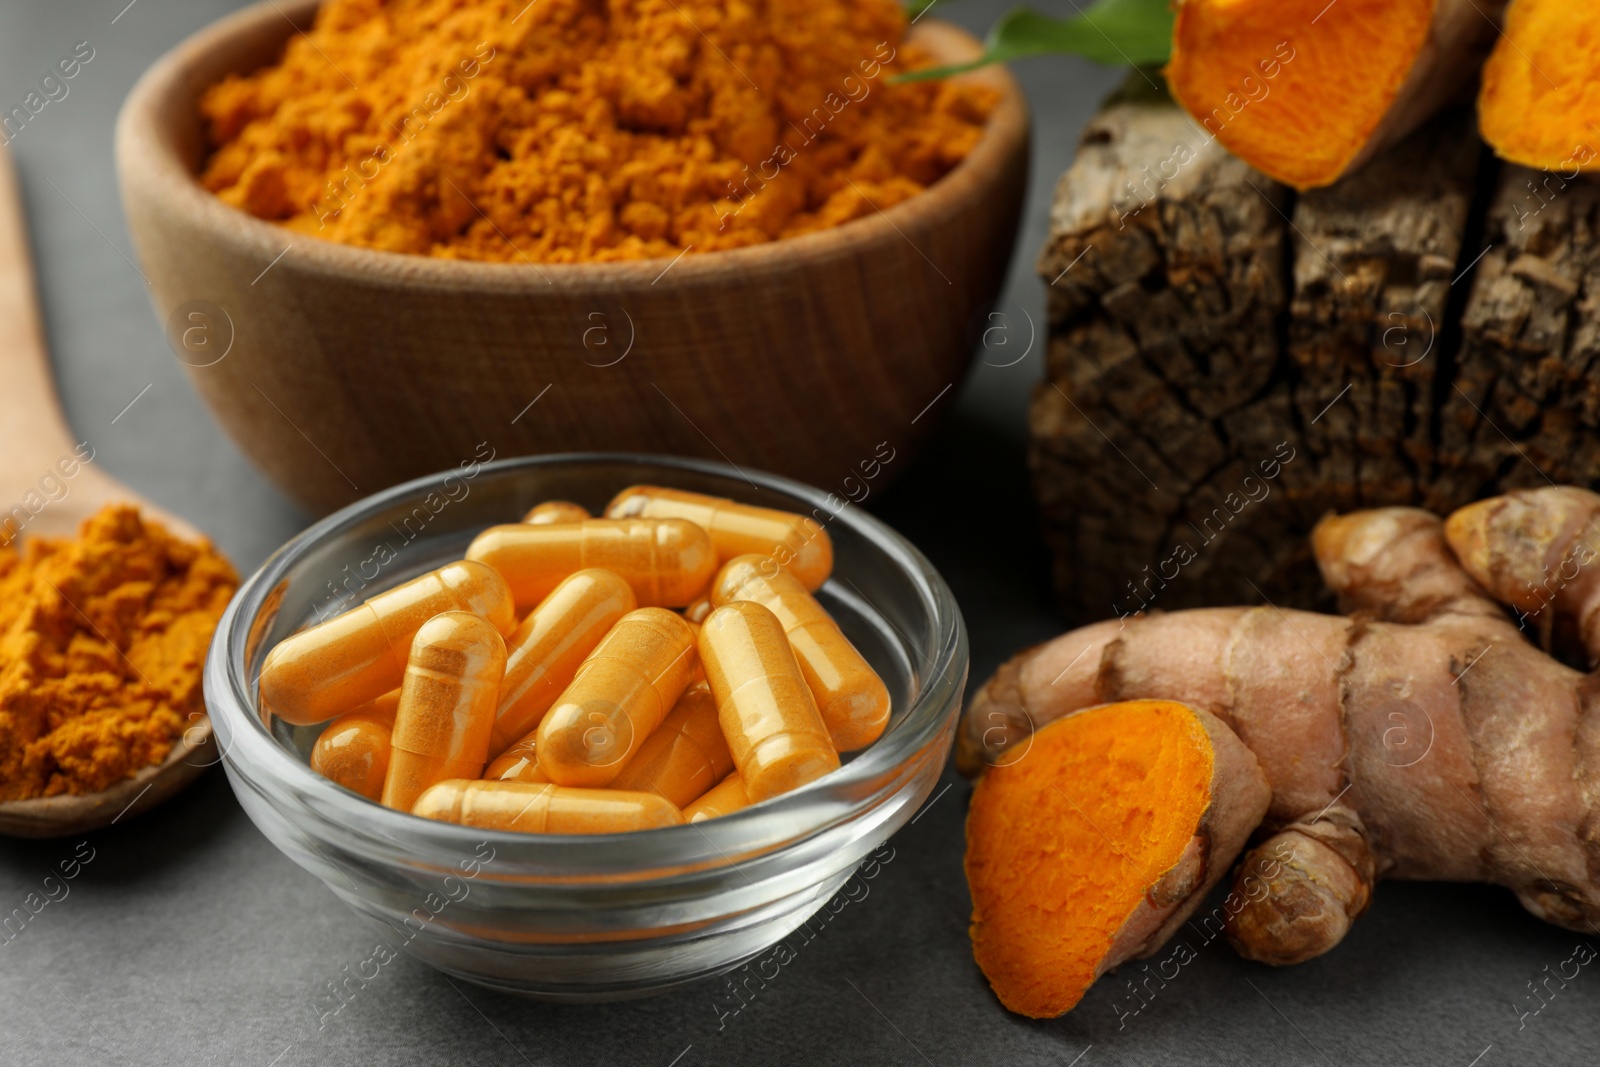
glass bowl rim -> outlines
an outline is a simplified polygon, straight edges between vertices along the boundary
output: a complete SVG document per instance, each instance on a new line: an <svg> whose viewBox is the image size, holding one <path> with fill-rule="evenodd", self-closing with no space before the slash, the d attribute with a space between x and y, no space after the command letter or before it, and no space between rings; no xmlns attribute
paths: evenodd
<svg viewBox="0 0 1600 1067"><path fill-rule="evenodd" d="M244 671L250 634L273 590L305 555L346 529L409 498L422 496L460 473L452 469L414 479L363 498L315 522L271 554L239 588L218 625L205 666L205 693L225 765L277 808L288 790L316 808L326 828L338 827L392 862L417 864L460 855L478 841L493 844L498 867L575 879L594 874L612 880L630 870L640 877L735 865L734 857L767 855L812 839L867 812L909 785L895 772L953 727L966 680L968 647L965 625L952 591L924 555L899 533L849 500L834 509L828 499L844 499L793 479L707 460L622 452L571 452L507 458L483 463L478 477L553 466L629 465L662 472L682 471L738 480L797 499L857 532L896 562L918 593L932 621L932 640L920 649L902 633L896 637L910 652L916 686L910 706L880 739L823 779L771 801L716 820L637 833L573 836L492 831L429 820L383 807L327 781L282 746L256 711L255 680ZM875 790L865 789L875 778L888 783ZM928 660L918 671L917 652Z"/></svg>

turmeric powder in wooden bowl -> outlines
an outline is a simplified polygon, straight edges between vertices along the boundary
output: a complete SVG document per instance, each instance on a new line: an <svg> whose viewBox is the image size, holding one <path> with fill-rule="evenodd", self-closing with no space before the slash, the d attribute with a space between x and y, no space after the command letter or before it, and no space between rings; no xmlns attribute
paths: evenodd
<svg viewBox="0 0 1600 1067"><path fill-rule="evenodd" d="M276 484L315 512L473 457L597 449L687 454L763 468L829 487L848 486L893 454L895 476L949 403L1010 261L1026 183L1029 121L1019 87L996 67L943 82L895 82L905 70L971 59L980 46L960 29L925 18L912 26L896 0L647 0L599 5L583 0L335 0L253 6L195 35L151 68L129 96L118 125L117 164L134 241L174 349L223 426Z"/></svg>

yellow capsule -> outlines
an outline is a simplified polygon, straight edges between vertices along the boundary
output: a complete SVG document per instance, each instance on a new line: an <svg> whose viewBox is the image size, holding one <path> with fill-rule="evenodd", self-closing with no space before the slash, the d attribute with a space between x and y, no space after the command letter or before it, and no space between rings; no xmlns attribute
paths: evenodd
<svg viewBox="0 0 1600 1067"><path fill-rule="evenodd" d="M501 683L490 754L497 754L536 728L550 706L573 679L579 666L616 622L637 606L631 586L613 572L586 568L569 576L520 624L510 638L504 679Z"/></svg>
<svg viewBox="0 0 1600 1067"><path fill-rule="evenodd" d="M822 606L792 575L778 567L770 558L746 554L726 563L712 585L712 601L718 606L737 601L756 602L771 611L781 623L802 673L812 692L836 750L843 753L869 745L882 734L890 719L891 701L887 687Z"/></svg>
<svg viewBox="0 0 1600 1067"><path fill-rule="evenodd" d="M733 769L733 760L720 726L717 705L709 689L702 684L688 688L664 721L643 743L611 784L612 789L656 793L681 808L698 798Z"/></svg>
<svg viewBox="0 0 1600 1067"><path fill-rule="evenodd" d="M841 763L779 621L768 609L752 602L737 601L715 609L704 623L698 644L710 687L719 706L721 726L751 801L757 803L799 787L838 768Z"/></svg>
<svg viewBox="0 0 1600 1067"><path fill-rule="evenodd" d="M687 620L697 625L703 623L705 618L709 615L714 606L708 597L701 597L683 609L682 613Z"/></svg>
<svg viewBox="0 0 1600 1067"><path fill-rule="evenodd" d="M446 612L431 619L418 631L411 648L395 720L390 761L381 802L389 807L408 812L419 795L432 784L449 778L478 778L487 760L496 697L505 667L506 655L502 634L482 617L464 612Z"/></svg>
<svg viewBox="0 0 1600 1067"><path fill-rule="evenodd" d="M584 522L535 526L516 524L492 526L473 540L466 558L489 565L504 577L512 590L519 613L543 600L563 578L583 568L601 568L616 573L631 585L640 606L683 607L704 593L714 571L717 557L705 532L690 522L680 521L591 519Z"/></svg>
<svg viewBox="0 0 1600 1067"><path fill-rule="evenodd" d="M537 525L580 522L592 518L591 514L585 508L572 502L561 500L550 500L537 505L528 511L521 520L524 524Z"/></svg>
<svg viewBox="0 0 1600 1067"><path fill-rule="evenodd" d="M824 584L833 567L833 549L828 533L811 518L791 512L742 504L718 497L648 485L637 485L621 491L609 504L605 514L611 518L683 518L707 530L721 563L740 555L752 553L774 557L810 591Z"/></svg>
<svg viewBox="0 0 1600 1067"><path fill-rule="evenodd" d="M267 656L260 675L260 695L264 708L294 726L320 723L400 686L414 635L430 618L448 611L468 611L488 619L501 634L511 634L515 624L511 593L503 577L482 563L455 562L375 596L351 610L281 641Z"/></svg>
<svg viewBox="0 0 1600 1067"><path fill-rule="evenodd" d="M628 832L682 824L684 815L673 805L659 795L604 789L576 788L533 782L449 780L437 783L420 796L412 812L422 817L484 829L545 834L596 834Z"/></svg>
<svg viewBox="0 0 1600 1067"><path fill-rule="evenodd" d="M574 679L543 719L536 734L539 768L555 783L571 786L607 786L615 779L629 759L669 713L689 683L696 659L695 640L690 626L676 613L660 608L642 608L623 617L579 667Z"/></svg>
<svg viewBox="0 0 1600 1067"><path fill-rule="evenodd" d="M697 652L690 682L691 686L705 683L704 669ZM701 629L701 621L689 618L685 613L684 620L692 631L696 648L698 648L698 640Z"/></svg>
<svg viewBox="0 0 1600 1067"><path fill-rule="evenodd" d="M390 757L392 728L399 693L395 690L331 721L314 743L310 756L310 766L329 780L374 801L380 800Z"/></svg>
<svg viewBox="0 0 1600 1067"><path fill-rule="evenodd" d="M683 808L683 814L686 822L694 823L727 815L750 806L751 802L739 773L734 772L689 805Z"/></svg>
<svg viewBox="0 0 1600 1067"><path fill-rule="evenodd" d="M528 782L548 782L549 780L538 767L536 753L536 734L530 734L512 745L488 764L481 776L483 780L523 781Z"/></svg>

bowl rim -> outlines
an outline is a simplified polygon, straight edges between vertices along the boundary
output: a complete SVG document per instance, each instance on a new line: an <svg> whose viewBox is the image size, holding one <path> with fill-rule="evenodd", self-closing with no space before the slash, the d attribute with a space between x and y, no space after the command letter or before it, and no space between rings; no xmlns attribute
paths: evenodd
<svg viewBox="0 0 1600 1067"><path fill-rule="evenodd" d="M462 260L366 248L291 230L233 207L203 187L176 150L175 116L164 114L163 103L175 94L202 92L191 73L199 57L221 45L268 33L273 22L284 23L284 39L312 18L323 0L262 0L202 27L164 54L140 76L123 103L116 122L115 155L124 198L132 185L161 202L166 210L190 215L223 238L269 258L284 253L284 242L301 249L297 266L310 273L359 274L400 284L427 284L443 288L520 289L532 283L552 289L656 282L669 263L677 284L714 281L759 270L782 272L845 256L860 248L893 241L910 241L906 231L941 226L960 214L967 200L984 194L1030 145L1030 122L1025 94L1004 64L995 64L958 76L995 88L1001 95L975 148L944 176L907 200L831 228L745 247L624 261L563 263ZM957 63L978 54L983 46L961 27L934 18L910 23L907 38Z"/></svg>
<svg viewBox="0 0 1600 1067"><path fill-rule="evenodd" d="M424 496L460 473L452 469L410 481L370 495L316 522L278 549L239 588L217 626L204 667L205 695L223 763L277 808L286 789L317 808L326 825L336 825L394 862L415 865L462 855L473 842L490 841L497 852L497 869L540 875L567 882L593 877L612 885L625 878L644 880L692 872L713 873L768 858L854 820L892 798L907 785L898 775L934 746L941 772L961 707L970 659L966 627L952 591L922 553L886 523L847 501L836 509L828 506L829 493L790 479L714 461L633 453L577 452L507 458L484 463L479 476L553 466L625 464L657 469L664 475L684 471L742 480L828 510L832 521L852 528L897 560L931 611L933 638L922 650L926 664L909 655L915 688L911 704L884 736L835 771L791 793L711 821L630 833L577 836L495 831L434 821L384 807L324 779L279 743L257 710L256 678L245 671L254 624L289 568L334 535L404 500ZM901 634L912 654L919 651Z"/></svg>

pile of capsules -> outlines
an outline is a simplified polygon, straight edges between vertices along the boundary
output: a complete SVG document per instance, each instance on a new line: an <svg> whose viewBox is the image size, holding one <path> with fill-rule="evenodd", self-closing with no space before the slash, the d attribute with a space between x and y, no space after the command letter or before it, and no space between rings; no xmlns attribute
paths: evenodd
<svg viewBox="0 0 1600 1067"><path fill-rule="evenodd" d="M498 830L575 834L640 830L718 817L795 789L840 767L839 754L872 744L890 721L890 696L883 682L812 595L833 569L828 533L806 516L643 484L617 494L601 519L566 501L537 505L520 523L490 527L474 539L464 560L448 564L282 641L267 656L259 676L262 710L294 725L328 724L313 746L310 764L324 777L388 807L443 821Z"/></svg>

